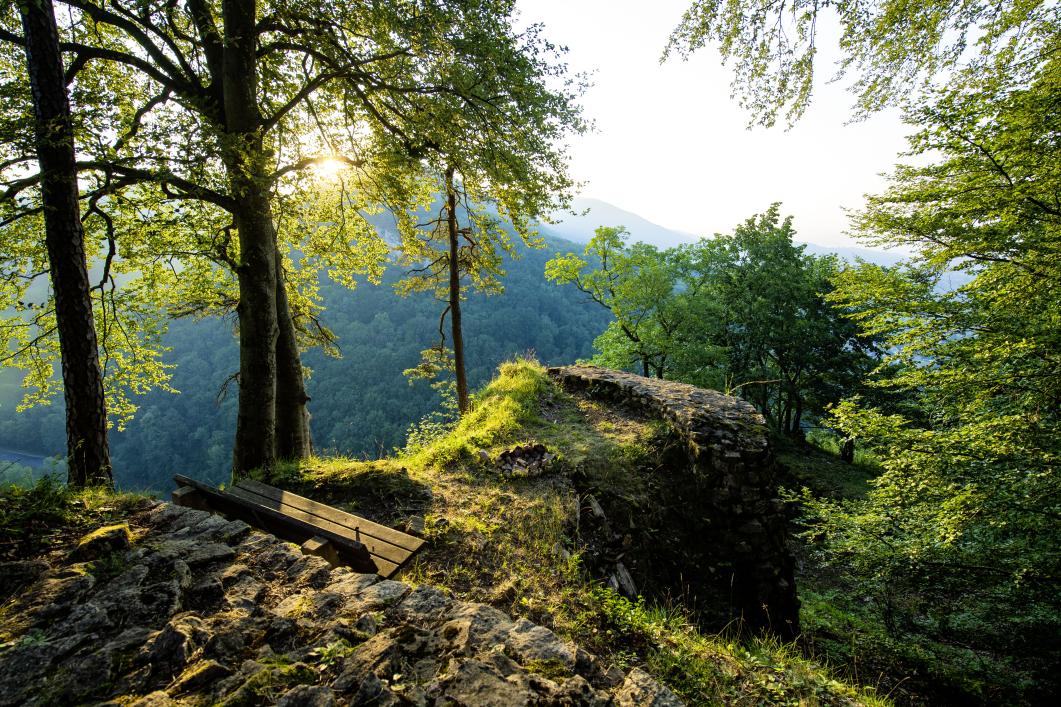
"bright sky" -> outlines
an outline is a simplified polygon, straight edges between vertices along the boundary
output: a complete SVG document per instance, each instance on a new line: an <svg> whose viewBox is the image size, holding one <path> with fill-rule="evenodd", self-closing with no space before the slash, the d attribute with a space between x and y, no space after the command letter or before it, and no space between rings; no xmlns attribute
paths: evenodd
<svg viewBox="0 0 1061 707"><path fill-rule="evenodd" d="M860 123L847 125L854 100L841 84L830 83L838 55L835 26L827 22L819 36L816 70L819 77L810 108L795 128L747 129L748 116L730 96L730 74L713 46L701 51L686 63L675 57L662 66L658 61L669 35L691 0L520 0L521 22L544 21L548 40L569 47L568 62L573 71L596 71L583 103L587 117L596 121L597 131L571 144L574 176L586 184L581 194L611 203L663 226L700 235L731 231L737 223L781 200L784 214L794 214L799 239L826 245L850 245L844 208L859 208L865 194L881 191L885 181L878 175L890 171L904 148L906 130L895 111L884 112Z"/></svg>

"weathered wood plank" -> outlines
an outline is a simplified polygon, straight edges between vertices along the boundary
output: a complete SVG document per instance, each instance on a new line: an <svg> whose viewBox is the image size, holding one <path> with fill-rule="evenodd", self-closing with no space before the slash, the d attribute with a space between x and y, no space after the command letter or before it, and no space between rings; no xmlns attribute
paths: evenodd
<svg viewBox="0 0 1061 707"><path fill-rule="evenodd" d="M266 530L282 539L300 544L315 536L321 536L333 542L341 560L358 571L372 572L391 569L386 562L381 568L363 544L343 534L335 533L298 518L291 517L275 510L237 497L231 492L217 489L182 475L174 475L174 481L180 486L194 488L204 496L212 509Z"/></svg>
<svg viewBox="0 0 1061 707"><path fill-rule="evenodd" d="M423 540L335 508L278 488L273 487L251 479L247 479L239 482L236 486L332 522L350 527L358 527L362 533L372 536L392 545L414 552L424 544Z"/></svg>
<svg viewBox="0 0 1061 707"><path fill-rule="evenodd" d="M251 492L241 486L236 486L226 491L229 495L255 507L265 509L327 533L330 538L337 537L349 542L357 543L364 547L371 556L380 574L386 578L412 554L407 550L395 546L359 532L354 528L344 525L307 513L300 509Z"/></svg>
<svg viewBox="0 0 1061 707"><path fill-rule="evenodd" d="M331 565L336 566L340 565L341 563L335 548L331 541L320 536L315 536L301 544L301 550L304 554L318 556L328 561Z"/></svg>
<svg viewBox="0 0 1061 707"><path fill-rule="evenodd" d="M188 486L181 486L174 490L171 495L171 500L175 505L208 511L211 510L204 496L198 489Z"/></svg>

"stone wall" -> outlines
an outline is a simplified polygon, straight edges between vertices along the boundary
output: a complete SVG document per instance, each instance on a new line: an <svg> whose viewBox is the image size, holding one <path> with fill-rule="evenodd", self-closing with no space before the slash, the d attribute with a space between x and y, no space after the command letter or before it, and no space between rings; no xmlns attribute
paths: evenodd
<svg viewBox="0 0 1061 707"><path fill-rule="evenodd" d="M648 412L667 422L684 443L690 468L673 471L677 477L693 480L688 502L701 504L706 510L701 541L715 544L712 553L730 569L730 595L747 625L756 630L767 630L789 640L799 634L799 606L793 576L793 558L787 546L788 532L783 505L778 496L776 468L763 417L750 404L737 398L690 385L589 366L572 366L549 369L563 387L595 398L617 402Z"/></svg>

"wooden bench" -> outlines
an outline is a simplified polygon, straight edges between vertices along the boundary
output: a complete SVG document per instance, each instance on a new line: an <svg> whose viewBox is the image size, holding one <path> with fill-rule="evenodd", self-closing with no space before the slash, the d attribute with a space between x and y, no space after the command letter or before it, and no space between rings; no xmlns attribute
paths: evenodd
<svg viewBox="0 0 1061 707"><path fill-rule="evenodd" d="M322 556L334 565L348 565L361 572L374 572L386 578L391 577L404 567L423 544L423 540L301 496L252 480L244 480L232 487L222 490L177 474L174 479L178 487L171 496L174 504L218 512L242 520L286 540L300 544L304 553Z"/></svg>

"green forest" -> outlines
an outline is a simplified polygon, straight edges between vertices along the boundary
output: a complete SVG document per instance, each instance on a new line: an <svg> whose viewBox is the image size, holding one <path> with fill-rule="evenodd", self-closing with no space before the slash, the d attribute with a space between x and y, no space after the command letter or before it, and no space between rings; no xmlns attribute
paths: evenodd
<svg viewBox="0 0 1061 707"><path fill-rule="evenodd" d="M419 364L421 350L435 343L441 305L428 293L399 298L392 287L403 271L395 264L378 285L364 284L352 292L335 284L322 285L326 324L335 335L336 350L332 356L316 349L305 356L314 442L319 454L375 458L404 445L409 427L442 407L440 393L427 382L410 379L402 372ZM112 432L111 447L116 484L123 489L169 493L175 472L217 483L226 481L230 473L235 393L225 382L238 368L238 344L231 319L184 319L171 322L163 339L163 362L173 365L170 385L176 392L154 390L137 399L138 412L123 430ZM572 243L552 238L545 249L523 249L518 259L506 263L505 291L494 296L474 295L468 299L466 320L470 379L476 388L491 378L500 362L531 352L542 361L556 366L593 356L592 340L606 325L609 313L581 299L573 288L555 288L543 278L544 264L553 253L575 247ZM0 417L0 447L49 457L61 457L65 446L62 401L14 413L23 393L15 375L3 392L3 413ZM8 478L33 476L28 468L11 464Z"/></svg>
<svg viewBox="0 0 1061 707"><path fill-rule="evenodd" d="M1061 8L1054 2L943 3L897 0L773 3L690 0L657 51L665 64L717 53L753 131L797 126L814 104L823 68L818 43L826 17L856 122L890 110L902 116L908 142L879 189L847 212L849 233L864 246L900 253L901 262L848 260L799 244L800 224L773 195L729 229L665 247L644 242L621 223L596 223L579 244L556 237L549 224L570 213L583 185L573 156L598 128L588 109L593 77L570 68L565 48L516 0L302 0L37 0L3 3L0 24L0 224L0 452L0 538L0 684L61 642L52 624L12 619L40 581L91 575L87 592L126 580L139 548L69 569L97 525L132 522L145 496L166 497L178 472L223 488L251 478L309 495L420 533L428 547L403 579L543 625L603 656L586 690L626 690L642 668L676 700L694 704L1050 704L1061 691L1061 147ZM791 561L770 580L796 594L797 631L727 615L685 583L692 516L705 523L661 474L679 464L673 426L563 388L544 367L579 362L721 392L766 432L768 497L734 501L744 530L780 520L788 535L773 549ZM378 629L376 618L342 634L304 632L265 672L300 681L265 688L247 679L235 704L268 704L302 684L329 691ZM34 705L140 697L156 687L183 701L191 672L122 683L123 657L90 692L72 692L63 654L53 653L56 676ZM630 578L635 557L666 558L673 587ZM586 680L571 666L524 660L537 681ZM448 677L442 670L412 691L426 705ZM236 657L274 660L262 633ZM373 684L403 692L398 667ZM537 454L518 474L498 461ZM140 537L125 524L125 550Z"/></svg>

